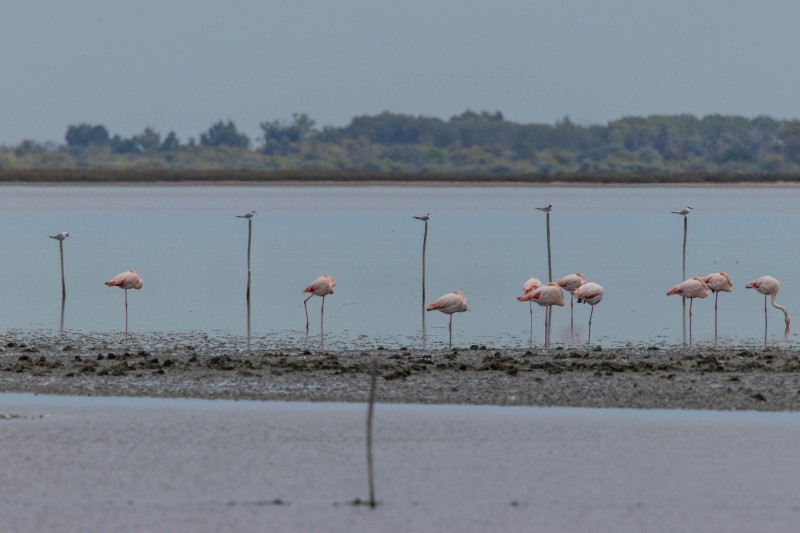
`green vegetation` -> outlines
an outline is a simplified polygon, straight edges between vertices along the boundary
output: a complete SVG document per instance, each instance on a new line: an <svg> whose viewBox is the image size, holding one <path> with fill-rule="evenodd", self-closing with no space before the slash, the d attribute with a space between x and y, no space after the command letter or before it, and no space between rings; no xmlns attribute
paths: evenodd
<svg viewBox="0 0 800 533"><path fill-rule="evenodd" d="M326 179L344 172L358 179L391 173L394 178L435 174L437 179L469 179L473 175L502 177L501 181L516 181L521 176L539 176L568 181L586 176L600 176L600 181L672 180L679 176L696 176L701 180L761 180L800 174L800 121L713 115L700 118L691 115L627 117L601 125L576 125L567 117L553 124L523 124L507 121L500 112L467 112L445 119L389 113L355 117L347 127L319 129L307 114L293 114L291 120L261 122L262 137L253 142L230 121L218 121L199 135L199 142L192 139L183 144L173 131L164 136L150 127L129 138L112 135L104 125L82 124L67 126L64 146L45 146L26 139L16 146L0 146L0 169L5 180L25 169L59 169L63 179L102 174L99 170L124 170L130 176L157 170L161 176L214 175L219 179L219 171L245 171L242 176L280 175L315 176Z"/></svg>

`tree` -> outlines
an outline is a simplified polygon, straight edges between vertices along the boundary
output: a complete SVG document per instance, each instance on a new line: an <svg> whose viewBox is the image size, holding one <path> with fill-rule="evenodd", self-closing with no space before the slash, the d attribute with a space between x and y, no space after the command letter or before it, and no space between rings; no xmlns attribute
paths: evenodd
<svg viewBox="0 0 800 533"><path fill-rule="evenodd" d="M263 152L268 155L283 155L287 154L291 145L311 138L316 134L315 125L315 121L306 114L292 113L292 124L287 124L282 121L262 122L260 126L264 133L264 147Z"/></svg>
<svg viewBox="0 0 800 533"><path fill-rule="evenodd" d="M178 149L180 145L180 142L174 131L170 131L170 132L164 140L160 147L160 151L173 151Z"/></svg>
<svg viewBox="0 0 800 533"><path fill-rule="evenodd" d="M73 147L86 147L90 145L103 146L110 144L110 139L108 131L103 125L91 125L87 123L82 123L78 125L70 125L67 130L65 137L68 146Z"/></svg>
<svg viewBox="0 0 800 533"><path fill-rule="evenodd" d="M249 148L250 140L246 135L238 131L233 121L229 120L226 125L222 120L212 125L206 133L202 133L200 137L200 145L211 147L227 146L245 149Z"/></svg>

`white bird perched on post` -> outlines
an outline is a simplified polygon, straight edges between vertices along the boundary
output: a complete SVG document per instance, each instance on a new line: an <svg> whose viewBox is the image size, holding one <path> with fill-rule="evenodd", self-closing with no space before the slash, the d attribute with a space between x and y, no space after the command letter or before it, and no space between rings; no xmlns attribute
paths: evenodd
<svg viewBox="0 0 800 533"><path fill-rule="evenodd" d="M428 221L430 217L430 213L427 213L427 214L420 216L413 216L413 218L426 222Z"/></svg>
<svg viewBox="0 0 800 533"><path fill-rule="evenodd" d="M686 216L695 208L692 207L687 207L678 211L671 211L671 213Z"/></svg>
<svg viewBox="0 0 800 533"><path fill-rule="evenodd" d="M544 207L536 207L535 209L539 210L543 212L548 213L550 212L552 208L552 204Z"/></svg>
<svg viewBox="0 0 800 533"><path fill-rule="evenodd" d="M61 232L54 235L50 235L47 237L63 242L68 236L69 238L69 233L67 232Z"/></svg>
<svg viewBox="0 0 800 533"><path fill-rule="evenodd" d="M252 210L242 215L236 215L237 218L242 218L249 219L253 217L257 212L253 210Z"/></svg>

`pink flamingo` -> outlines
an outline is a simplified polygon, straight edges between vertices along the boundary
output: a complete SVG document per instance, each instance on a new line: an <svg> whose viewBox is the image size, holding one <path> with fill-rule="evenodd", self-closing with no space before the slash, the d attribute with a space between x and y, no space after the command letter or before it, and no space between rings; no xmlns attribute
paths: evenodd
<svg viewBox="0 0 800 533"><path fill-rule="evenodd" d="M457 290L440 297L430 303L426 310L428 311L437 310L450 315L449 326L449 347L452 347L452 319L454 313L467 311L467 297L461 292Z"/></svg>
<svg viewBox="0 0 800 533"><path fill-rule="evenodd" d="M523 284L523 295L524 295L540 287L541 287L541 281L533 276ZM531 330L531 337L532 339L533 320L533 316L532 301L529 301L530 312ZM520 299L518 296L518 300Z"/></svg>
<svg viewBox="0 0 800 533"><path fill-rule="evenodd" d="M733 286L729 276L724 272L720 272L718 273L712 273L702 277L703 280L711 291L715 293L715 347L717 346L718 336L718 302L719 292L732 292Z"/></svg>
<svg viewBox="0 0 800 533"><path fill-rule="evenodd" d="M668 296L676 294L680 295L684 298L690 299L689 320L689 346L692 347L692 311L693 299L698 298L707 298L709 289L705 282L699 277L692 277L676 285L665 294Z"/></svg>
<svg viewBox="0 0 800 533"><path fill-rule="evenodd" d="M604 288L598 284L593 282L589 282L583 284L578 288L573 291L573 296L578 298L578 303L582 303L589 304L591 307L589 322L588 338L587 345L590 345L592 319L594 307L597 304L602 300L604 292Z"/></svg>
<svg viewBox="0 0 800 533"><path fill-rule="evenodd" d="M128 334L128 308L127 293L128 289L141 289L143 285L143 280L133 268L128 271L121 273L105 283L106 286L113 287L115 286L125 290L125 333Z"/></svg>
<svg viewBox="0 0 800 533"><path fill-rule="evenodd" d="M786 329L785 330L785 335L787 338L790 330L790 320L787 308L776 303L776 297L780 287L778 280L770 276L763 276L745 285L746 288L755 288L760 293L765 295L764 303L765 323L765 334L764 338L765 348L767 344L767 295L771 296L771 302L772 306L784 312Z"/></svg>
<svg viewBox="0 0 800 533"><path fill-rule="evenodd" d="M307 301L314 295L322 297L321 314L321 331L323 326L324 316L324 303L326 295L333 294L336 286L336 281L331 275L322 275L317 278L303 290L303 293L311 293L309 297L304 300L304 307L307 321L306 326L307 332L309 328L309 320L307 308Z"/></svg>
<svg viewBox="0 0 800 533"><path fill-rule="evenodd" d="M574 297L573 292L586 282L585 277L579 272L565 276L556 280L556 283L564 290L565 290L571 294L570 313L571 311L571 336L573 331L574 307Z"/></svg>
<svg viewBox="0 0 800 533"><path fill-rule="evenodd" d="M555 282L551 282L546 285L529 292L518 298L519 301L534 301L539 305L548 307L545 313L545 346L548 346L549 342L548 334L549 332L549 308L554 305L565 306L565 301L561 287Z"/></svg>

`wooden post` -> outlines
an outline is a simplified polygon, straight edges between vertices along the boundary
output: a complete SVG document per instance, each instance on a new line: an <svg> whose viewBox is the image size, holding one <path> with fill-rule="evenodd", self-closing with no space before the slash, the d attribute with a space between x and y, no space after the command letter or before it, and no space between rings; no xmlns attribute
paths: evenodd
<svg viewBox="0 0 800 533"><path fill-rule="evenodd" d="M683 248L682 273L681 281L684 281L686 278L686 247L687 243L688 223L688 217L684 214L684 225ZM686 344L686 311L685 298L682 298L683 318L683 343Z"/></svg>
<svg viewBox="0 0 800 533"><path fill-rule="evenodd" d="M62 292L62 299L66 298L65 282L64 263L63 244L63 240L59 240L60 254L61 270Z"/></svg>
<svg viewBox="0 0 800 533"><path fill-rule="evenodd" d="M250 304L251 286L251 251L252 229L252 218L248 218L248 232L247 255L247 283L246 296L247 318L247 338L248 350L250 349L251 341L251 308Z"/></svg>
<svg viewBox="0 0 800 533"><path fill-rule="evenodd" d="M549 282L553 281L552 271L551 252L550 222L550 213L549 210L546 214L547 241L548 263L548 272ZM545 311L548 324L551 322L551 314L552 306L547 306ZM549 346L550 336L550 329L548 326L546 333L545 346Z"/></svg>
<svg viewBox="0 0 800 533"><path fill-rule="evenodd" d="M375 508L376 504L374 484L373 456L372 451L372 442L373 424L374 406L376 394L378 367L377 358L373 356L371 367L371 384L369 398L366 427L367 433L366 437L367 455L368 484L369 488L369 504L371 508Z"/></svg>
<svg viewBox="0 0 800 533"><path fill-rule="evenodd" d="M425 338L426 330L426 312L425 310L426 306L426 257L426 247L428 227L428 221L424 221L424 233L422 249L422 334Z"/></svg>

